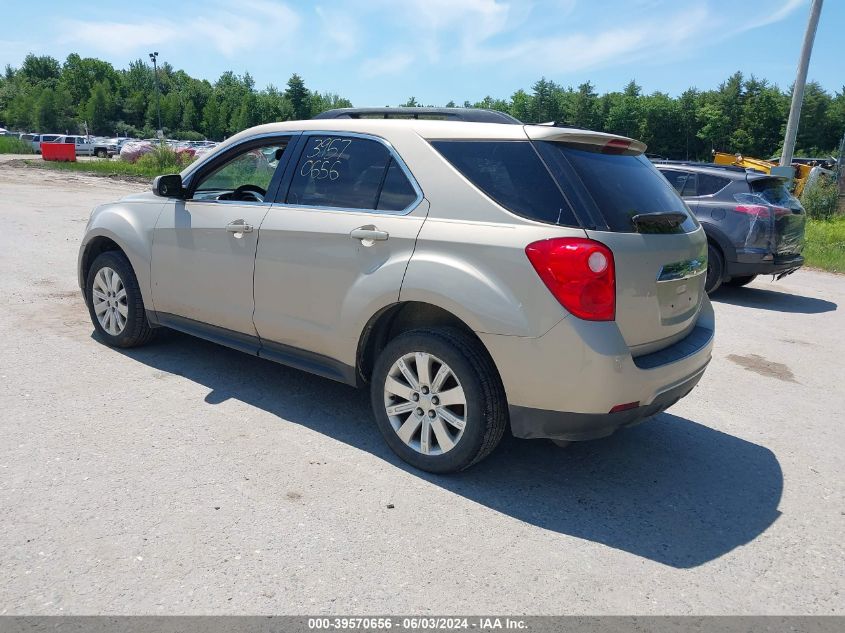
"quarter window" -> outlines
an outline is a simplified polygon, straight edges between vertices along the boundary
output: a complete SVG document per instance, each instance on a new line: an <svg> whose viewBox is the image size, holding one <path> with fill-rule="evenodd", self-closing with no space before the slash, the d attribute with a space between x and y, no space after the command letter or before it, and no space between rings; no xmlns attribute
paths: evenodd
<svg viewBox="0 0 845 633"><path fill-rule="evenodd" d="M573 226L578 224L561 191L528 141L432 141L434 148L465 177L479 189L501 206L516 214L536 221Z"/></svg>
<svg viewBox="0 0 845 633"><path fill-rule="evenodd" d="M409 182L397 165L393 162L388 148L380 142L368 139L332 135L328 136L310 136L294 171L286 202L294 205L352 209L367 209L400 210L406 208L416 196Z"/></svg>

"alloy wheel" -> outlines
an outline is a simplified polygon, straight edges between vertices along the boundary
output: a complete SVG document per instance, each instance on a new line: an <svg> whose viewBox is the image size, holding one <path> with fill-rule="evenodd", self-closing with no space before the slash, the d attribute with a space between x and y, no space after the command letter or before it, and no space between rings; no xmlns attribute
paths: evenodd
<svg viewBox="0 0 845 633"><path fill-rule="evenodd" d="M122 333L126 326L128 314L127 292L122 280L116 271L109 267L102 267L95 276L92 287L92 299L95 315L101 327L110 335L117 336Z"/></svg>
<svg viewBox="0 0 845 633"><path fill-rule="evenodd" d="M432 354L424 352L412 352L402 356L392 365L385 380L384 391L384 405L389 420L395 432L404 443L415 451L424 455L440 455L454 448L460 440L464 432L467 417L467 403L463 388L454 371L443 361Z"/></svg>

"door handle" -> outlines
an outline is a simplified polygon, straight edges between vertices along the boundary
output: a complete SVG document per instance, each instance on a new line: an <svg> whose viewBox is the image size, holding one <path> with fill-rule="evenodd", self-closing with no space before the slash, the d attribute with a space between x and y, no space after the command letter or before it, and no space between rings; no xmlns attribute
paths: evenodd
<svg viewBox="0 0 845 633"><path fill-rule="evenodd" d="M367 246L366 242L370 242L370 246L375 241L385 241L390 237L388 232L379 230L374 227L360 227L353 230L349 234L351 238L360 240Z"/></svg>
<svg viewBox="0 0 845 633"><path fill-rule="evenodd" d="M226 230L232 233L248 233L253 231L253 227L249 224L242 220L236 220L226 225Z"/></svg>

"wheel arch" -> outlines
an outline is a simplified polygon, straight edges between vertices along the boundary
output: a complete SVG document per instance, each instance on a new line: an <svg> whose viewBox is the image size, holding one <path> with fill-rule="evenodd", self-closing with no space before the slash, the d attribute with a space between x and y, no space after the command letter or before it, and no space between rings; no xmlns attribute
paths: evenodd
<svg viewBox="0 0 845 633"><path fill-rule="evenodd" d="M375 361L379 354L390 341L401 333L414 329L426 327L448 327L457 329L477 341L481 349L489 356L489 352L482 341L465 321L450 311L434 304L417 301L400 301L384 307L371 317L360 334L356 356L356 376L359 385L367 384L370 380Z"/></svg>
<svg viewBox="0 0 845 633"><path fill-rule="evenodd" d="M129 223L125 223L127 230L122 230L120 236L114 231L101 227L89 230L80 248L78 258L78 281L81 289L85 290L88 272L96 257L103 252L116 251L123 253L127 258L137 279L143 300L148 309L152 309L149 267L149 246L145 246L143 240ZM128 234L128 239L123 239L122 234Z"/></svg>
<svg viewBox="0 0 845 633"><path fill-rule="evenodd" d="M727 261L736 261L736 250L734 245L724 232L710 224L702 222L701 224L706 236L709 241L719 248L725 261L725 267L727 270Z"/></svg>

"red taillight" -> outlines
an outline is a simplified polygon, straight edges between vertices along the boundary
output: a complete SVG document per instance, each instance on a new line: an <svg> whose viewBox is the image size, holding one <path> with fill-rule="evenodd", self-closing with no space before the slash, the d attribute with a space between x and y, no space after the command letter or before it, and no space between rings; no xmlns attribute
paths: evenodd
<svg viewBox="0 0 845 633"><path fill-rule="evenodd" d="M584 238L553 238L532 243L525 248L526 255L542 280L562 306L575 316L585 320L610 321L615 320L615 271L612 251L602 243Z"/></svg>
<svg viewBox="0 0 845 633"><path fill-rule="evenodd" d="M621 154L626 152L630 148L631 142L630 140L620 139L611 139L602 147L602 153L609 154Z"/></svg>
<svg viewBox="0 0 845 633"><path fill-rule="evenodd" d="M753 215L759 218L770 218L770 212L768 207L763 205L743 204L734 206L737 212L749 215Z"/></svg>

